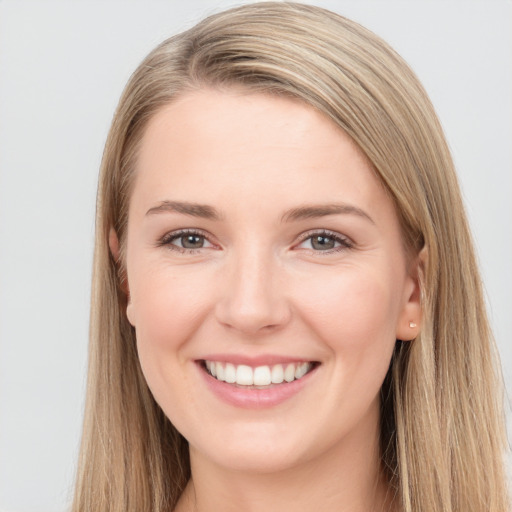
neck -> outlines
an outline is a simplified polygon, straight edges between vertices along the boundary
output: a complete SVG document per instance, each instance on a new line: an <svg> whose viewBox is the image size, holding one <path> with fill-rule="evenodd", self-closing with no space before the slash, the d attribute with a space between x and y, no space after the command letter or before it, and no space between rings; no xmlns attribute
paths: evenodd
<svg viewBox="0 0 512 512"><path fill-rule="evenodd" d="M303 512L314 510L345 512L386 512L394 510L391 493L381 471L377 422L373 432L355 432L350 439L346 439L320 456L279 471L263 472L233 470L219 465L190 449L192 477L177 507L175 512L214 512L219 510L230 512L243 510L249 512L276 512L284 510Z"/></svg>

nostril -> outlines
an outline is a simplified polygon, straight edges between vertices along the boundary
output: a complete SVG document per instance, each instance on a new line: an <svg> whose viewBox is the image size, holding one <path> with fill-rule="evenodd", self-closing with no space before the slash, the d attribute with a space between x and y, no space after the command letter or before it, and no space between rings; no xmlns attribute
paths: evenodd
<svg viewBox="0 0 512 512"><path fill-rule="evenodd" d="M275 311L270 310L265 312L259 311L230 310L218 313L217 317L220 323L230 329L249 334L272 332L280 328L286 324L288 320L287 315L277 315Z"/></svg>
<svg viewBox="0 0 512 512"><path fill-rule="evenodd" d="M252 243L244 248L238 248L233 265L226 269L226 275L215 306L216 317L222 325L243 333L252 334L273 331L286 324L290 317L290 309L281 283L274 277L274 273L278 271L267 250L263 252Z"/></svg>

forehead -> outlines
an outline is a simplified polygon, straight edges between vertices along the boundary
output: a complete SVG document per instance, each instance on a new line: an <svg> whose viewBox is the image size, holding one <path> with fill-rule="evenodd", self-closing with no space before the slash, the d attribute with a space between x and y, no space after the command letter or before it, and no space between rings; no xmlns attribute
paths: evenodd
<svg viewBox="0 0 512 512"><path fill-rule="evenodd" d="M258 206L280 204L292 206L294 200L303 202L309 198L309 202L346 200L359 203L360 207L371 208L385 193L367 158L352 140L326 116L301 101L266 94L207 89L187 93L163 108L150 120L142 139L136 167L134 200L155 201L167 199L161 196L166 194L202 202L209 202L214 198L233 204L235 196L253 200L258 192Z"/></svg>

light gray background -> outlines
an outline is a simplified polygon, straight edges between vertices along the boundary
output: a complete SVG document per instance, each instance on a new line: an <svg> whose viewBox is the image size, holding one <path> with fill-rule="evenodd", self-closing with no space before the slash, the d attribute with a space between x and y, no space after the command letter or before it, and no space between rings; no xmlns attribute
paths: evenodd
<svg viewBox="0 0 512 512"><path fill-rule="evenodd" d="M0 508L12 512L50 512L63 510L70 497L80 431L84 389L96 176L111 116L127 78L148 51L166 37L188 27L202 16L236 4L231 1L29 1L0 1ZM512 390L512 199L512 3L506 0L422 1L326 1L316 2L360 22L383 37L407 59L422 80L437 109L457 165L481 263L493 324L501 354L508 388Z"/></svg>

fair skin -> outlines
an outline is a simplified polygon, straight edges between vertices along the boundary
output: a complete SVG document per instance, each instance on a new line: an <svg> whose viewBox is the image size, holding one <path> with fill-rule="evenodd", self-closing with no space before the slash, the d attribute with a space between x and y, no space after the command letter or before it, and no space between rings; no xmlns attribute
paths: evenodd
<svg viewBox="0 0 512 512"><path fill-rule="evenodd" d="M368 162L350 138L320 113L298 101L242 91L202 89L184 94L152 117L142 139L129 211L126 252L128 319L136 330L141 367L155 399L179 431L189 440L192 477L176 509L180 512L313 510L362 512L387 510L390 502L379 466L379 390L387 371L396 339L408 340L416 337L420 314L416 264L406 257L395 207ZM298 378L288 383L281 375L291 365ZM237 381L248 371L254 385ZM232 371L236 382L220 382ZM114 233L110 244L115 255L118 251Z"/></svg>

